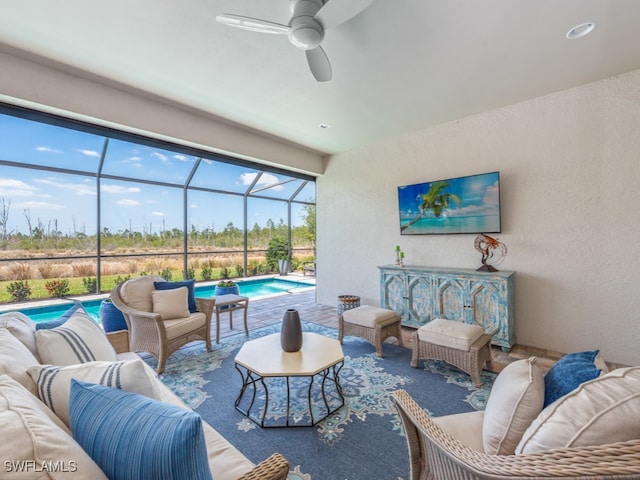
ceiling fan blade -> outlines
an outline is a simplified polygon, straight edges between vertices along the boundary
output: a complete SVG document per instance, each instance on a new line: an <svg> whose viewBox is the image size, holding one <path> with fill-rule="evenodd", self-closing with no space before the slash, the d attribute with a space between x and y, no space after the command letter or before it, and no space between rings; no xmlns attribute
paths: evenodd
<svg viewBox="0 0 640 480"><path fill-rule="evenodd" d="M318 12L314 18L323 26L325 30L333 28L342 23L352 18L360 13L370 6L375 0L329 0Z"/></svg>
<svg viewBox="0 0 640 480"><path fill-rule="evenodd" d="M321 47L316 47L315 49L307 50L305 52L310 69L315 79L320 82L329 81L332 77L332 69L327 55Z"/></svg>
<svg viewBox="0 0 640 480"><path fill-rule="evenodd" d="M287 34L289 31L289 26L263 20L249 17L231 14L220 14L216 16L216 20L221 23L229 26L241 29L263 33L278 34Z"/></svg>

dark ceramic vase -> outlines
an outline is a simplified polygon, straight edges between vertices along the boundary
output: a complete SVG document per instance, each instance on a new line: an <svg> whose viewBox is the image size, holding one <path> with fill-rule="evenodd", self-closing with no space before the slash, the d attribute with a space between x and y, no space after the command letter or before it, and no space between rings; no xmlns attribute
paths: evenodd
<svg viewBox="0 0 640 480"><path fill-rule="evenodd" d="M301 349L303 340L301 323L298 311L295 309L287 309L283 318L281 330L281 347L286 352L296 352Z"/></svg>

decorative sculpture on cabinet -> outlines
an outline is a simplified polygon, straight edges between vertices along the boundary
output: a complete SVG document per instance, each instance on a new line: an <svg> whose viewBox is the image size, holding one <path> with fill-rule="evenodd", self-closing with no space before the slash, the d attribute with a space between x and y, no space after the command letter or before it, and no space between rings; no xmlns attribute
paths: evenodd
<svg viewBox="0 0 640 480"><path fill-rule="evenodd" d="M498 264L503 260L507 253L507 248L504 243L486 234L479 234L475 239L474 246L482 255L482 266L476 270L481 271L493 272L498 271L494 266Z"/></svg>

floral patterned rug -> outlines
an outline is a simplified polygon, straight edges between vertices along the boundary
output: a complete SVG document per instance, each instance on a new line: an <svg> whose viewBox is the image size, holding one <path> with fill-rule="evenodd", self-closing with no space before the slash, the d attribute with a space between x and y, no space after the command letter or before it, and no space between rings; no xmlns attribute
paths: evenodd
<svg viewBox="0 0 640 480"><path fill-rule="evenodd" d="M485 370L482 375L483 387L479 389L473 386L468 375L440 361L425 361L416 369L410 367L410 350L391 344L384 344L385 358L377 358L373 345L356 337L346 337L343 346L345 358L339 377L346 404L314 427L263 429L234 408L234 403L242 385L241 376L234 366L234 356L248 337L240 334L224 339L208 353L201 342L183 348L169 358L162 381L253 462L258 463L276 451L282 453L292 465L288 480L357 480L361 479L400 480L408 478L408 459L403 429L392 400L392 393L398 389L406 389L430 415L437 416L483 408L496 375ZM292 402L289 413L290 423L308 421L308 383L291 381ZM274 380L269 386L269 407L266 418L273 422L284 421L287 412L284 380ZM303 321L303 330L337 338L337 330ZM251 331L248 340L279 332L279 324ZM339 405L339 398L335 390L327 389L328 401L332 408ZM320 407L320 391L313 390L314 416ZM257 402L264 402L266 396L258 390Z"/></svg>

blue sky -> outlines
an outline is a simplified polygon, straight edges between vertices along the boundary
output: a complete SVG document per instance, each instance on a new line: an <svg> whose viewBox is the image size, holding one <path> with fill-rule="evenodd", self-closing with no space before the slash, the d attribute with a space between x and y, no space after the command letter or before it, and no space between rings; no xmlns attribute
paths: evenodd
<svg viewBox="0 0 640 480"><path fill-rule="evenodd" d="M92 235L96 230L97 183L95 177L29 169L0 166L0 198L10 205L8 231L27 233L26 211L34 227L40 219L45 228L56 228L66 234L77 230ZM0 114L0 159L22 163L91 172L97 172L105 141L104 137ZM156 232L162 229L183 228L183 189L103 178L100 183L102 206L102 228L107 227L112 231L125 230ZM102 174L146 179L180 185L185 182L196 160L193 156L118 140L110 139ZM219 232L230 222L241 228L243 224L243 204L241 196L190 190L187 203L188 223L199 229L212 228ZM244 194L256 179L260 170L204 159L190 185ZM289 198L301 184L301 180L279 174L264 173L252 191L263 189L259 194L273 198ZM287 221L287 203L250 199L248 209L248 228L256 223L263 227L270 218L276 223L281 219ZM315 186L310 182L296 199L315 200ZM301 225L300 207L296 203L292 209L292 224Z"/></svg>

